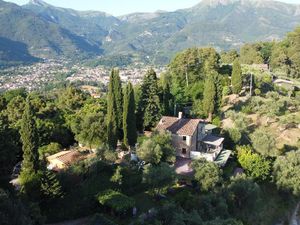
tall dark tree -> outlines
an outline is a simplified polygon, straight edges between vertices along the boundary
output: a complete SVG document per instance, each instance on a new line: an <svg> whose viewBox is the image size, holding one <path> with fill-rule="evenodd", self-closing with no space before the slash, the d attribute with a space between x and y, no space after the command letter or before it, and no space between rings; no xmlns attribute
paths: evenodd
<svg viewBox="0 0 300 225"><path fill-rule="evenodd" d="M171 110L172 102L172 95L170 91L170 86L168 82L167 82L163 85L162 90L163 88L162 93L162 114L165 115L171 115L172 113L172 108Z"/></svg>
<svg viewBox="0 0 300 225"><path fill-rule="evenodd" d="M236 59L233 64L232 76L231 77L232 89L233 93L238 94L239 94L242 89L242 72L241 65L238 59Z"/></svg>
<svg viewBox="0 0 300 225"><path fill-rule="evenodd" d="M141 87L141 94L139 103L138 108L137 116L138 128L141 131L145 129L149 129L151 128L159 121L161 113L158 87L157 78L155 71L152 69L150 69L145 76Z"/></svg>
<svg viewBox="0 0 300 225"><path fill-rule="evenodd" d="M0 112L4 110L5 110L7 103L6 99L1 95L0 96Z"/></svg>
<svg viewBox="0 0 300 225"><path fill-rule="evenodd" d="M26 171L29 173L37 173L37 172L39 168L39 158L38 151L39 143L39 139L36 127L36 122L35 124L33 109L29 99L27 99L27 100L24 112L22 118L21 123L21 127L20 131L21 139L23 145L22 150L23 148L23 154L22 171Z"/></svg>
<svg viewBox="0 0 300 225"><path fill-rule="evenodd" d="M121 140L123 139L123 97L121 80L119 75L119 71L118 69L114 69L113 85L114 99L116 106L116 115L118 134L118 139Z"/></svg>
<svg viewBox="0 0 300 225"><path fill-rule="evenodd" d="M136 121L135 108L135 104L134 91L131 83L129 83L126 87L124 97L124 102L123 119L123 123L124 141L125 145L129 146L133 146L136 144L137 140L137 132Z"/></svg>
<svg viewBox="0 0 300 225"><path fill-rule="evenodd" d="M41 178L41 190L43 197L45 201L50 201L57 198L61 198L63 197L63 193L61 185L58 179L57 178L55 173L45 168L43 172L43 174Z"/></svg>
<svg viewBox="0 0 300 225"><path fill-rule="evenodd" d="M17 138L13 129L9 128L9 123L7 117L0 113L0 175L7 175L12 172L12 168L17 159L17 154L19 150L17 145L18 135Z"/></svg>
<svg viewBox="0 0 300 225"><path fill-rule="evenodd" d="M111 72L110 79L108 90L108 94L107 111L107 138L108 144L111 149L115 149L117 147L118 137L117 115L117 108L115 98L114 84L115 76L115 70L114 70Z"/></svg>
<svg viewBox="0 0 300 225"><path fill-rule="evenodd" d="M208 118L208 120L212 120L212 114L213 114L215 110L216 100L216 89L214 81L213 76L207 76L205 83L205 86L203 96L203 109L206 114L207 114Z"/></svg>
<svg viewBox="0 0 300 225"><path fill-rule="evenodd" d="M160 101L158 95L152 94L149 97L148 103L144 114L144 128L147 130L149 130L156 126L157 122L159 121L161 117Z"/></svg>

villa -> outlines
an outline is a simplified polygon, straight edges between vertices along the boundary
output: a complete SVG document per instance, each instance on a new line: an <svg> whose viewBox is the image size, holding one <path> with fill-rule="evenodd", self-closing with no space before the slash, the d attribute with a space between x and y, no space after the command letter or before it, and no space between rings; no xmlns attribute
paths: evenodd
<svg viewBox="0 0 300 225"><path fill-rule="evenodd" d="M224 139L223 137L219 137L213 134L213 130L217 129L217 126L208 123L204 120L200 119L195 119L183 118L183 114L181 111L177 117L173 117L165 116L161 119L156 128L158 130L166 130L172 133L172 144L176 151L176 157L183 159L189 159L193 160L197 159L204 158L208 161L215 162L223 166L224 166L228 159L230 155L230 151L224 150L223 145Z"/></svg>

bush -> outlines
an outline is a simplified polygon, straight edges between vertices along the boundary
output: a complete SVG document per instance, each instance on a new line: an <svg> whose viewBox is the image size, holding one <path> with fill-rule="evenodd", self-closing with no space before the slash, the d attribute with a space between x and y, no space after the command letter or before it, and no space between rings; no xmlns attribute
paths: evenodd
<svg viewBox="0 0 300 225"><path fill-rule="evenodd" d="M246 114L250 114L253 113L253 110L251 106L250 105L246 105L242 107L241 112Z"/></svg>
<svg viewBox="0 0 300 225"><path fill-rule="evenodd" d="M41 181L42 171L38 171L37 173L33 173L27 170L22 170L20 176L19 175L19 179L21 186L21 192L23 193L32 200L36 200L40 198L40 191Z"/></svg>
<svg viewBox="0 0 300 225"><path fill-rule="evenodd" d="M225 86L223 87L222 96L224 97L230 95L232 92L231 88L229 86Z"/></svg>
<svg viewBox="0 0 300 225"><path fill-rule="evenodd" d="M106 150L104 154L105 161L106 160L109 162L114 163L117 159L118 158L116 152L110 150Z"/></svg>
<svg viewBox="0 0 300 225"><path fill-rule="evenodd" d="M220 117L218 116L214 117L214 119L212 120L212 124L217 125L215 126L221 127L222 123L222 121Z"/></svg>
<svg viewBox="0 0 300 225"><path fill-rule="evenodd" d="M256 88L254 91L254 92L256 96L260 96L261 94L261 90Z"/></svg>
<svg viewBox="0 0 300 225"><path fill-rule="evenodd" d="M300 150L296 150L298 151L292 151L287 153L283 156L279 156L275 161L273 171L274 169L274 177L277 187L283 190L291 192L296 196L299 197L300 195L300 172L299 174L300 166Z"/></svg>
<svg viewBox="0 0 300 225"><path fill-rule="evenodd" d="M44 156L48 157L47 156L55 154L61 151L62 150L62 146L58 143L53 142L49 144L44 146L40 147L38 151L39 151L39 154L41 160Z"/></svg>
<svg viewBox="0 0 300 225"><path fill-rule="evenodd" d="M229 136L233 142L237 144L238 143L239 143L242 137L242 134L241 133L238 129L234 128L230 128L232 129L228 129Z"/></svg>
<svg viewBox="0 0 300 225"><path fill-rule="evenodd" d="M169 164L165 163L161 163L158 165L153 165L149 164L144 167L143 176L143 182L148 185L150 191L151 190L153 194L155 190L158 195L162 190L164 188L167 186L171 186L175 180L176 176L174 169L169 166Z"/></svg>
<svg viewBox="0 0 300 225"><path fill-rule="evenodd" d="M217 185L221 182L221 172L219 168L215 163L206 161L205 159L202 159L192 162L192 166L195 171L195 178L199 184L202 191L210 191Z"/></svg>
<svg viewBox="0 0 300 225"><path fill-rule="evenodd" d="M245 170L248 176L253 177L251 178L265 180L270 176L271 167L270 162L258 154L257 153L253 153L251 148L249 147L251 146L240 146L236 149L238 149L238 160L241 165Z"/></svg>
<svg viewBox="0 0 300 225"><path fill-rule="evenodd" d="M115 212L120 213L125 213L129 210L134 207L135 203L134 199L127 196L119 192L110 189L98 194L97 198L100 204L104 206L108 207L114 210Z"/></svg>
<svg viewBox="0 0 300 225"><path fill-rule="evenodd" d="M276 149L276 141L274 137L270 131L264 128L258 128L260 129L256 129L254 133L250 135L251 140L254 148L257 152L264 156L274 156L277 154Z"/></svg>

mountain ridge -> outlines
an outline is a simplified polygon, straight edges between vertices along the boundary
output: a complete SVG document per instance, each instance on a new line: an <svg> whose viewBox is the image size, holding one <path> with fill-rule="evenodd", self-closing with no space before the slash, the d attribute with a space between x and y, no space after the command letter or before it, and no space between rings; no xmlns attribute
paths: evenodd
<svg viewBox="0 0 300 225"><path fill-rule="evenodd" d="M279 39L300 24L300 5L288 4L277 1L267 0L205 0L190 8L177 10L172 12L158 11L151 13L133 13L117 17L98 11L81 11L53 6L41 0L33 0L17 9L25 11L33 17L47 29L47 26L54 27L58 34L51 40L43 35L39 28L36 35L41 36L40 41L45 41L50 45L58 46L59 33L69 33L68 37L62 35L62 39L70 40L65 46L70 46L72 54L82 54L97 57L120 55L134 55L140 60L150 63L158 63L165 64L176 52L188 47L201 46L212 46L220 50L240 47L243 43ZM23 35L32 36L31 24L26 24L27 30L23 30ZM16 41L22 41L21 34L3 37ZM26 39L25 43L33 53L37 46ZM66 47L60 54L64 56L69 47ZM36 24L33 20L26 22ZM77 41L72 41L73 36ZM13 27L19 24L12 24Z"/></svg>

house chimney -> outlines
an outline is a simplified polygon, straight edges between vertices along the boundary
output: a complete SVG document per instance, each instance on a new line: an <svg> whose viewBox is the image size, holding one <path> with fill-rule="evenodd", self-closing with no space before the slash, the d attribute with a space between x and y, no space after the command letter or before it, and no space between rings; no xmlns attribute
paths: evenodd
<svg viewBox="0 0 300 225"><path fill-rule="evenodd" d="M183 117L183 112L179 112L178 115L178 119L182 119Z"/></svg>

